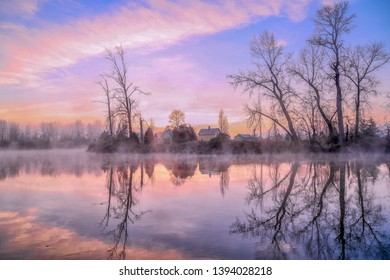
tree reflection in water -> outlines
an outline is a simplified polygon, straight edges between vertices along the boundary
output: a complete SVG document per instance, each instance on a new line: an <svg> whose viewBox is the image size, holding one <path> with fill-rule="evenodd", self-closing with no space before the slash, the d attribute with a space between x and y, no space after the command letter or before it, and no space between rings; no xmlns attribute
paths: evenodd
<svg viewBox="0 0 390 280"><path fill-rule="evenodd" d="M142 191L149 191L146 186L156 178L160 184L171 184L164 179L158 180L157 175L166 173L158 167L155 172L155 164L162 164L169 172L171 183L179 185L191 179L200 184L198 189L201 193L203 187L210 191L209 184L218 184L215 179L208 181L207 176L218 176L220 191L225 200L234 204L225 204L230 215L225 215L225 210L220 212L224 224L231 223L231 213L241 213L242 208L250 209L244 217L236 220L230 227L230 232L253 238L258 241L256 257L267 259L381 259L389 259L390 246L389 233L388 208L390 177L390 167L388 156L384 155L377 160L356 160L346 161L331 155L327 159L307 160L303 158L298 162L292 162L285 158L261 157L183 156L140 156L125 157L70 153L66 151L52 152L26 152L4 153L0 159L0 181L5 191L21 176L20 183L29 182L25 178L58 177L64 175L84 176L88 174L99 176L104 172L107 195L101 220L100 227L110 240L109 258L126 258L126 246L138 240L135 234L141 224L139 220L147 213L141 206L138 200ZM193 220L195 228L213 219L208 211L214 209L213 200L208 200L201 214L193 216L198 220ZM38 188L25 186L21 190L40 194L47 189L39 181ZM223 225L223 229L206 227L203 236L219 230L227 232ZM219 238L221 248L229 247L224 244L230 237ZM192 194L187 197L184 189L180 199L195 199ZM63 189L78 199L78 193L73 192L73 188ZM228 194L229 184L234 185L234 192ZM176 212L175 206L168 205L167 209ZM70 177L69 182L83 183ZM241 182L247 180L247 190ZM137 224L132 232L132 223ZM243 241L250 244L252 239ZM22 201L18 207L24 208ZM13 207L18 211L12 204L4 207ZM56 199L50 191L50 197Z"/></svg>
<svg viewBox="0 0 390 280"><path fill-rule="evenodd" d="M195 174L199 165L199 172L202 174L206 174L210 177L213 175L218 175L220 179L219 183L222 196L224 195L229 186L230 179L229 170L230 163L222 161L213 161L209 159L199 158L187 158L176 158L169 161L164 161L162 162L165 167L170 173L170 180L175 186L179 186L183 185L186 181L192 178Z"/></svg>
<svg viewBox="0 0 390 280"><path fill-rule="evenodd" d="M381 206L375 203L373 188L368 187L369 183L373 184L377 179L379 171L371 165L364 166L361 162L332 162L328 163L318 162L303 164L295 162L289 164L288 170L281 171L280 164L269 165L269 180L264 180L262 174L264 165L260 165L260 174L256 165L248 184L249 191L245 202L252 206L252 210L246 214L244 221L238 219L230 226L230 232L248 237L254 237L259 240L257 248L256 257L260 259L284 259L288 258L321 259L389 259L390 237L382 228L386 222Z"/></svg>
<svg viewBox="0 0 390 280"><path fill-rule="evenodd" d="M162 163L165 167L170 173L170 179L172 183L176 186L180 186L185 183L187 179L189 179L195 175L195 172L198 165L197 161L189 159L183 158L178 158L171 161L166 161Z"/></svg>
<svg viewBox="0 0 390 280"><path fill-rule="evenodd" d="M100 226L105 234L112 237L114 245L108 251L108 258L111 259L117 258L122 259L126 259L126 247L130 245L129 236L129 223L133 224L149 211L144 211L138 212L134 210L138 203L138 197L145 184L145 176L153 180L153 176L155 161L151 159L129 164L124 164L117 166L109 164L103 167L106 177L106 182L108 197L106 204L107 205L105 215L101 221ZM223 164L219 163L213 166L205 165L199 159L191 160L179 158L174 160L161 162L170 174L170 181L177 186L181 185L187 180L194 176L199 164L204 172L216 172L220 177L220 187L222 195L228 188L230 179L229 172L229 164ZM109 230L111 221L120 221L113 230Z"/></svg>
<svg viewBox="0 0 390 280"><path fill-rule="evenodd" d="M221 171L220 176L220 180L219 182L221 195L224 196L226 191L228 190L230 181L230 173L228 168L225 170Z"/></svg>
<svg viewBox="0 0 390 280"><path fill-rule="evenodd" d="M105 168L108 193L108 197L106 213L99 225L105 230L108 228L111 217L120 221L114 230L110 230L105 234L112 236L114 244L112 248L108 250L108 258L111 259L115 258L124 259L126 258L126 246L130 243L128 239L129 235L128 223L134 224L136 220L141 220L142 216L149 211L136 212L133 208L138 204L137 196L143 188L144 182L144 165L142 162L139 173L137 171L139 167L135 164L121 165L117 167L110 166ZM147 167L148 172L148 176L153 174L154 167Z"/></svg>
<svg viewBox="0 0 390 280"><path fill-rule="evenodd" d="M372 169L370 166L365 166L360 163L355 163L353 167L356 187L357 189L354 198L356 207L353 208L351 212L352 219L351 220L351 241L357 245L351 245L354 247L361 248L361 252L364 253L363 258L367 258L371 255L374 255L376 251L379 251L382 258L389 259L389 251L388 253L389 245L389 237L377 230L378 226L385 224L386 220L382 212L381 206L373 203L374 199L374 195L368 191L369 189L367 186L370 182L373 183L377 180L379 172L377 168Z"/></svg>

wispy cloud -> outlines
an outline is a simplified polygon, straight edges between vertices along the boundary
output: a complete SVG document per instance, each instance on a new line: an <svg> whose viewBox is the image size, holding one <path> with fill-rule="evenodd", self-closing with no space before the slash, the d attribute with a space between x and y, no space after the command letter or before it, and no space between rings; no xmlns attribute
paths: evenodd
<svg viewBox="0 0 390 280"><path fill-rule="evenodd" d="M31 16L35 14L38 10L39 9L39 5L46 1L44 0L16 0L10 1L4 0L6 1L0 1L0 16L9 15L22 17L27 16Z"/></svg>
<svg viewBox="0 0 390 280"><path fill-rule="evenodd" d="M336 3L342 1L340 0L321 0L321 3L324 5L332 5Z"/></svg>
<svg viewBox="0 0 390 280"><path fill-rule="evenodd" d="M22 84L33 87L39 86L39 75L57 67L63 67L71 65L83 58L103 53L106 48L111 48L120 43L126 48L134 50L152 50L164 48L192 36L213 34L224 30L238 27L266 17L284 14L292 20L297 20L301 18L309 0L302 0L291 4L289 0L267 1L223 1L211 3L199 1L182 1L150 0L147 6L129 4L108 13L93 17L80 19L60 25L51 23L44 28L30 28L8 23L0 23L0 34L2 54L0 56L1 65L0 70L0 84ZM25 1L19 0L16 5L19 10L30 14L36 12L39 1Z"/></svg>

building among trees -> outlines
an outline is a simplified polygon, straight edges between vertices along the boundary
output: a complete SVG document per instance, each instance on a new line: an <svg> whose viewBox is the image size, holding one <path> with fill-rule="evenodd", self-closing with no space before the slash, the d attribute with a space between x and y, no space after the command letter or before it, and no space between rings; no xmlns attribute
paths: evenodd
<svg viewBox="0 0 390 280"><path fill-rule="evenodd" d="M222 131L218 128L211 128L209 125L208 129L202 129L198 132L198 136L199 140L203 140L208 141L213 138L217 137L221 132Z"/></svg>
<svg viewBox="0 0 390 280"><path fill-rule="evenodd" d="M157 143L170 143L172 140L173 135L172 130L172 129L167 128L169 129L164 130L159 136L157 141L159 142Z"/></svg>

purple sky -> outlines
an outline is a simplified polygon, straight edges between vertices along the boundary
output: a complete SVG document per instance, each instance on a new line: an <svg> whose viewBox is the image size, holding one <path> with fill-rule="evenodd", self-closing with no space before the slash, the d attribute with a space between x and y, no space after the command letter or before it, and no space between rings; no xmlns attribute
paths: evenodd
<svg viewBox="0 0 390 280"><path fill-rule="evenodd" d="M219 109L223 108L230 122L245 120L243 105L249 98L239 90L234 91L229 84L226 75L251 68L252 60L249 53L249 43L252 37L266 30L273 32L288 51L299 52L312 32L315 12L321 5L332 1L297 0L201 1L170 1L164 0L132 1L20 0L8 1L0 0L0 119L31 123L52 121L67 122L79 119L85 121L104 120L102 103L92 102L102 98L102 92L97 83L100 75L109 71L110 65L104 58L105 48L111 49L121 43L126 50L126 58L130 73L128 78L145 91L151 92L150 96L142 97L140 108L145 119L153 118L158 126L165 126L168 122L168 115L174 109L185 111L187 123L196 124L216 123ZM347 39L347 43L354 44L381 41L390 49L390 16L390 1L352 0L350 11L356 13L355 28ZM383 96L373 99L372 113L379 121L383 121L388 113L383 105L390 83L390 68L388 64L378 74L381 80Z"/></svg>

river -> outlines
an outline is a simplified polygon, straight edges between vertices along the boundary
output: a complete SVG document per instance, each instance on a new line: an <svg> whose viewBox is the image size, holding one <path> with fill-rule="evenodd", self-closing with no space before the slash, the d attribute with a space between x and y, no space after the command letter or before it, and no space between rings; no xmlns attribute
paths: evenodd
<svg viewBox="0 0 390 280"><path fill-rule="evenodd" d="M0 151L0 259L250 259L390 259L390 156L366 155L269 155L247 156L145 155L112 155L88 153L82 150L52 150L48 151Z"/></svg>

